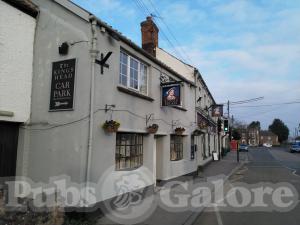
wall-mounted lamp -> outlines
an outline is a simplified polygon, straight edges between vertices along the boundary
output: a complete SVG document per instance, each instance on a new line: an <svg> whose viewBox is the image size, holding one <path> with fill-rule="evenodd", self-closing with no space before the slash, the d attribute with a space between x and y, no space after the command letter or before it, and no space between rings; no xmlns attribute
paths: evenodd
<svg viewBox="0 0 300 225"><path fill-rule="evenodd" d="M58 51L59 49L59 54L62 55L67 55L68 53L69 48L69 44L66 42L64 42L59 46Z"/></svg>
<svg viewBox="0 0 300 225"><path fill-rule="evenodd" d="M69 46L70 47L76 44L81 43L87 43L90 41L83 40L79 40L81 41L70 42L66 42L66 41L61 44L58 49L59 50L59 54L62 55L67 55L69 50Z"/></svg>

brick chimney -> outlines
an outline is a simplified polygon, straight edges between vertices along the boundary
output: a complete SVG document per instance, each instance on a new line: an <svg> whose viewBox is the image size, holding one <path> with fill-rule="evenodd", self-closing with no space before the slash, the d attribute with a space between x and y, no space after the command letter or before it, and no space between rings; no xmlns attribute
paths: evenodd
<svg viewBox="0 0 300 225"><path fill-rule="evenodd" d="M159 30L155 23L153 21L151 16L148 16L145 21L144 20L141 24L142 43L142 48L153 56L156 57L156 53L155 48L158 47L158 34Z"/></svg>

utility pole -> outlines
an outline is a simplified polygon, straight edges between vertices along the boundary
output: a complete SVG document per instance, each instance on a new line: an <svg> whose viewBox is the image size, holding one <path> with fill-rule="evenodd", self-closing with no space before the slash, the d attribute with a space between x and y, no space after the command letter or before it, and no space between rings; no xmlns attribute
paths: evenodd
<svg viewBox="0 0 300 225"><path fill-rule="evenodd" d="M229 127L228 134L229 132L229 139L228 137L229 142L228 145L230 149L231 136L231 134L232 128L231 130L233 123L233 115L232 118L232 122L230 122L230 104L236 105L249 103L257 101L264 99L264 97L257 97L259 98L254 98L240 101L230 102L228 99L227 104L227 115ZM238 145L237 148L237 160L239 163L239 156ZM299 130L300 128L300 123L299 125Z"/></svg>
<svg viewBox="0 0 300 225"><path fill-rule="evenodd" d="M227 106L227 115L229 116L227 116L229 124L229 128L230 126L230 103L228 99Z"/></svg>

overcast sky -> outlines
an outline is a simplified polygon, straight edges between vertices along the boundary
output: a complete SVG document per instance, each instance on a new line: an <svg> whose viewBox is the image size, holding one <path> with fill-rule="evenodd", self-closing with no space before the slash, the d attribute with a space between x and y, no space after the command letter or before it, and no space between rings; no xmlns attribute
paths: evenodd
<svg viewBox="0 0 300 225"><path fill-rule="evenodd" d="M263 0L259 1L251 0L238 0L234 1L228 0L72 0L77 4L90 11L139 45L141 44L140 23L151 13L157 16L156 21L160 28L159 46L187 62L197 67L203 76L215 99L219 103L230 101L236 101L264 96L262 101L240 106L277 104L287 102L300 101L300 1L294 0ZM259 120L265 130L269 126L274 118L280 118L288 125L291 134L300 122L300 104L289 104L259 107L242 107L232 106L231 111L235 118L249 123L254 120ZM165 36L171 41L171 45Z"/></svg>

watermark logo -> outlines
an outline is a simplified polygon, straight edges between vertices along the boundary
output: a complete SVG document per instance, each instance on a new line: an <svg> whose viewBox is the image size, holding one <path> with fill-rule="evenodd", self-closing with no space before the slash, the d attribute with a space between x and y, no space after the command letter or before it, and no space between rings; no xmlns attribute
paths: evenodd
<svg viewBox="0 0 300 225"><path fill-rule="evenodd" d="M174 181L167 184L165 189L160 192L159 203L161 207L168 211L173 212L184 211L188 210L195 211L200 211L205 207L207 211L215 211L217 207L219 211L238 212L250 212L265 211L263 212L275 211L284 212L292 210L298 203L298 193L295 187L289 183L285 182L278 183L262 182L254 184L240 183L230 183L229 181L225 183L225 179L217 179L211 178L210 181L198 183ZM173 191L175 187L177 190Z"/></svg>
<svg viewBox="0 0 300 225"><path fill-rule="evenodd" d="M106 172L100 181L101 187L101 199L109 198L101 205L102 210L105 212L105 216L114 222L124 224L133 224L143 222L152 214L156 207L156 201L155 196L153 192L153 174L146 168L142 167L138 169L133 171L114 171L114 168L112 168ZM108 197L112 196L112 198Z"/></svg>
<svg viewBox="0 0 300 225"><path fill-rule="evenodd" d="M177 181L168 182L160 188L158 192L153 192L154 176L147 168L141 167L133 171L117 171L112 167L104 173L98 183L85 183L79 184L71 181L70 177L66 176L52 177L48 184L44 183L36 183L27 178L21 177L17 177L12 181L6 181L5 206L6 210L20 210L22 206L26 210L27 205L22 204L22 199L31 199L31 205L35 211L39 211L59 205L67 211L69 207L73 210L84 211L88 208L93 209L97 209L97 203L101 202L100 206L106 217L114 223L127 224L145 223L148 217L150 217L158 206L163 209L171 212L200 211L204 208L213 211L244 212L268 212L272 211L285 212L289 211L295 208L299 202L297 189L291 184L286 182L275 183L263 182L252 184L237 182L232 183L221 176L213 177L208 178L205 182L201 182L191 179L187 182Z"/></svg>
<svg viewBox="0 0 300 225"><path fill-rule="evenodd" d="M125 209L133 205L137 205L141 203L143 200L143 191L138 189L140 189L146 186L146 184L142 178L137 174L133 174L129 175L126 175L121 177L121 178L115 185L115 189L118 195L116 199L112 202L116 207L117 210L120 210Z"/></svg>

